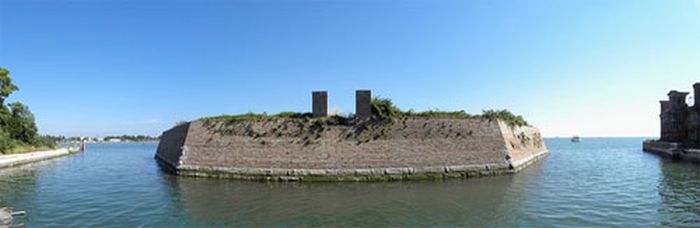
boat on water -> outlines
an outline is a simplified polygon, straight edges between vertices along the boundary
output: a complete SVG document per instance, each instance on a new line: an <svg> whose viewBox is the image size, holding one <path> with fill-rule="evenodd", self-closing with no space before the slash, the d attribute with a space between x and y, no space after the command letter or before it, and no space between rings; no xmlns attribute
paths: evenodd
<svg viewBox="0 0 700 228"><path fill-rule="evenodd" d="M571 138L571 142L578 143L580 142L580 137L578 136L574 136Z"/></svg>

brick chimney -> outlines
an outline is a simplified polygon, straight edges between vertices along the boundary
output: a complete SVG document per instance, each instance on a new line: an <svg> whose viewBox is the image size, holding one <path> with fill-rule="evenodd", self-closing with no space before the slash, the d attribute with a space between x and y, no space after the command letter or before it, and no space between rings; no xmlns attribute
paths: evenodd
<svg viewBox="0 0 700 228"><path fill-rule="evenodd" d="M368 119L371 117L371 91L369 90L357 90L356 93L356 118L361 120Z"/></svg>
<svg viewBox="0 0 700 228"><path fill-rule="evenodd" d="M323 117L327 116L327 92L325 91L313 91L312 94L312 116L315 117Z"/></svg>

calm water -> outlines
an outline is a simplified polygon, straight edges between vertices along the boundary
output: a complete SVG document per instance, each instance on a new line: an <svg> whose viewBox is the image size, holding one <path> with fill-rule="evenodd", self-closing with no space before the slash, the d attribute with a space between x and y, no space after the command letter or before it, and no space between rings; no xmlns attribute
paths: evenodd
<svg viewBox="0 0 700 228"><path fill-rule="evenodd" d="M516 175L463 180L424 182L370 183L266 183L175 177L162 173L153 159L157 144L112 144L90 145L87 152L60 159L12 169L0 169L0 206L9 205L29 212L28 216L19 220L31 227L58 226L123 227L236 226L455 226L471 225L500 227L507 226L681 226L700 227L700 165L666 160L640 150L642 139L625 138L621 139L585 139L578 145L563 139L545 140L551 152L547 158Z"/></svg>

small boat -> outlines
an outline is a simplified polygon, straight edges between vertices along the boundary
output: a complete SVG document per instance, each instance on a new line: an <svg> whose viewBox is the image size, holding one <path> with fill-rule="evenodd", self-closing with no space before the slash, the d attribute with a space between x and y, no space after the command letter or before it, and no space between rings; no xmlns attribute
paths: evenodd
<svg viewBox="0 0 700 228"><path fill-rule="evenodd" d="M571 142L575 143L579 143L580 141L580 137L578 136L574 136L571 138Z"/></svg>

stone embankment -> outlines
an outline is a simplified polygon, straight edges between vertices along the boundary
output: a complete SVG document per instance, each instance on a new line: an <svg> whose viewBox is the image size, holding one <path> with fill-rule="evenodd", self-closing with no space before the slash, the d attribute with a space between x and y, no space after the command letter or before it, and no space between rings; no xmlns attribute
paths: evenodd
<svg viewBox="0 0 700 228"><path fill-rule="evenodd" d="M673 142L651 141L645 141L643 144L643 150L647 152L654 153L660 155L664 157L700 163L700 149L684 148L682 143Z"/></svg>
<svg viewBox="0 0 700 228"><path fill-rule="evenodd" d="M195 121L177 126L163 133L156 156L165 169L179 175L257 180L304 181L375 181L459 178L514 173L547 155L547 149L537 128L526 126L522 127L510 126L503 122L476 118L472 119L430 118L407 117L394 120L388 123L363 123L348 125L333 122L327 118L300 119L288 118L258 120Z"/></svg>
<svg viewBox="0 0 700 228"><path fill-rule="evenodd" d="M35 152L18 154L4 155L0 155L0 168L4 168L16 166L46 160L64 156L74 153L78 152L79 150L65 148L60 149L45 151Z"/></svg>

